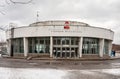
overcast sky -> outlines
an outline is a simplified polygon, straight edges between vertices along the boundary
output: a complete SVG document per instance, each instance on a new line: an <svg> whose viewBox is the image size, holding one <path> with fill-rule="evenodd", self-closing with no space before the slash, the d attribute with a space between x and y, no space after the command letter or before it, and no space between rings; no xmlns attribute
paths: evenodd
<svg viewBox="0 0 120 79"><path fill-rule="evenodd" d="M120 0L33 0L31 3L27 4L14 4L12 3L8 0L1 0L0 3L0 13L1 11L0 18L0 26L5 26L10 24L8 23L14 23L18 25L16 26L21 26L28 25L34 22L36 22L36 17L37 11L39 14L39 21L52 20L70 20L83 22L87 23L92 26L107 28L112 30L115 32L114 39L113 43L120 44ZM30 0L14 0L12 1L21 2L26 2ZM5 38L5 34L1 31L0 30L0 35L2 35L1 39Z"/></svg>

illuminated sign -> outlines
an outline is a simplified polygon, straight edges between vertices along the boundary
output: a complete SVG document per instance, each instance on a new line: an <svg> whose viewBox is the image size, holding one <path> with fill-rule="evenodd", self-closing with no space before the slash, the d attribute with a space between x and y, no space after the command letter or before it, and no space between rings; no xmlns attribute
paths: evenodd
<svg viewBox="0 0 120 79"><path fill-rule="evenodd" d="M69 22L67 21L65 21L65 24L64 29L70 29Z"/></svg>

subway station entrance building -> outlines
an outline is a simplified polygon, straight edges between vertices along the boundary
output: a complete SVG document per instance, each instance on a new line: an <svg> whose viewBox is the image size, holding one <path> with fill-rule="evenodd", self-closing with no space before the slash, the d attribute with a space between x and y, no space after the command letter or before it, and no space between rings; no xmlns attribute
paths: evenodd
<svg viewBox="0 0 120 79"><path fill-rule="evenodd" d="M7 36L8 52L10 56L22 56L26 57L31 56L47 56L51 58L75 58L90 57L97 56L101 58L101 57L110 56L112 45L113 38L114 32L109 29L102 28L98 27L94 27L82 22L70 21L40 21L42 22L38 22L31 24L28 26L13 28L7 31Z"/></svg>

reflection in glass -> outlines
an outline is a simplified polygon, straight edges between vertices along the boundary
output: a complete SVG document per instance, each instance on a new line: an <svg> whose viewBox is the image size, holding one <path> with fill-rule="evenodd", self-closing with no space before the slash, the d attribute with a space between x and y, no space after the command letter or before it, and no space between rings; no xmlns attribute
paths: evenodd
<svg viewBox="0 0 120 79"><path fill-rule="evenodd" d="M83 42L82 53L85 54L99 54L99 39L95 38L83 38Z"/></svg>

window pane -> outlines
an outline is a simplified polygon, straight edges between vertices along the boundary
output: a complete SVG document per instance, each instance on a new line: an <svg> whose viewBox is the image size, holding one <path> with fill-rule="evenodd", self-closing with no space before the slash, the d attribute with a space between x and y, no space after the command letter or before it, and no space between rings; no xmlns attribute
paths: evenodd
<svg viewBox="0 0 120 79"><path fill-rule="evenodd" d="M83 52L82 50L83 54L99 54L99 39L93 38L84 38L83 41L83 50L82 48Z"/></svg>
<svg viewBox="0 0 120 79"><path fill-rule="evenodd" d="M57 39L57 45L60 45L61 44L61 40L59 39Z"/></svg>
<svg viewBox="0 0 120 79"><path fill-rule="evenodd" d="M40 44L44 44L44 40L40 40Z"/></svg>
<svg viewBox="0 0 120 79"><path fill-rule="evenodd" d="M39 38L29 38L28 37L28 42L31 42L31 39L32 39L32 44L30 43L29 45L28 43L29 50L29 52L33 53L49 53L49 48L50 42L50 38L46 37L41 38L43 37ZM32 51L33 52L31 52L31 51Z"/></svg>
<svg viewBox="0 0 120 79"><path fill-rule="evenodd" d="M104 42L104 54L109 54L109 42L110 41L106 40Z"/></svg>
<svg viewBox="0 0 120 79"><path fill-rule="evenodd" d="M70 42L68 41L70 40L66 40L66 43L68 46Z"/></svg>

